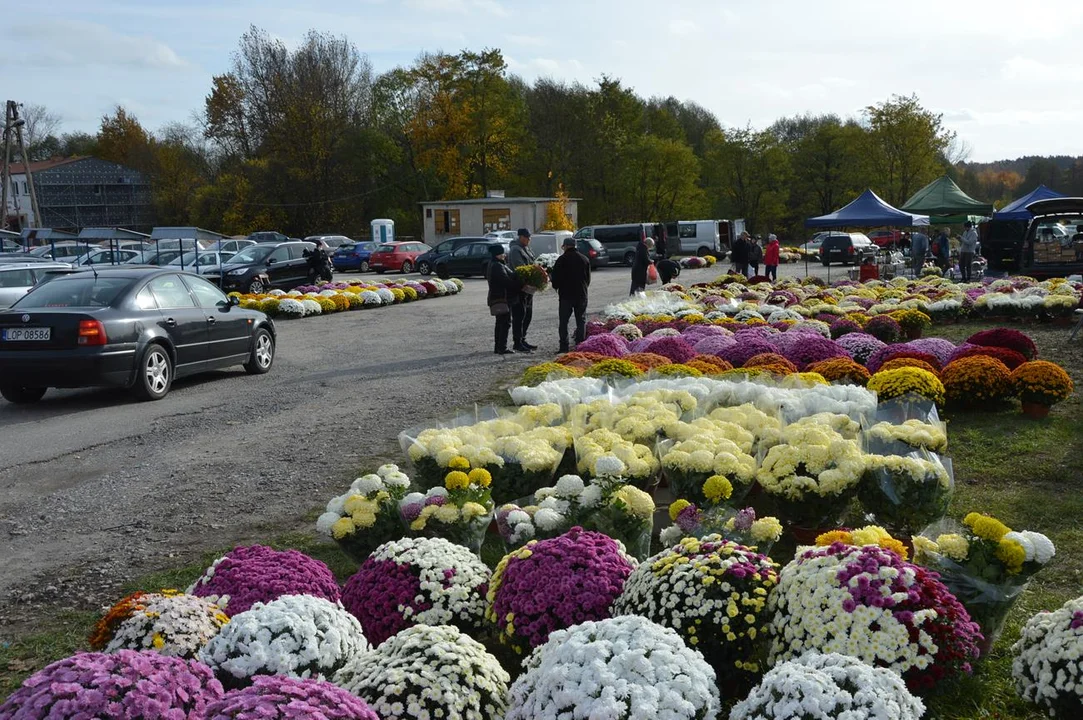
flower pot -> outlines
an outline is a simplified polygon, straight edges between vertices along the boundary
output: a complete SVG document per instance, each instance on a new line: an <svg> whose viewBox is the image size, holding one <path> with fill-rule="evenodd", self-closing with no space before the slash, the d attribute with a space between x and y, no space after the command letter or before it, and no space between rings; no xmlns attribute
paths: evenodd
<svg viewBox="0 0 1083 720"><path fill-rule="evenodd" d="M1027 417L1033 419L1042 419L1048 416L1050 410L1050 406L1039 403L1029 402L1022 402L1022 414Z"/></svg>
<svg viewBox="0 0 1083 720"><path fill-rule="evenodd" d="M923 330L920 326L915 328L910 328L905 331L906 336L908 340L912 340L921 339Z"/></svg>

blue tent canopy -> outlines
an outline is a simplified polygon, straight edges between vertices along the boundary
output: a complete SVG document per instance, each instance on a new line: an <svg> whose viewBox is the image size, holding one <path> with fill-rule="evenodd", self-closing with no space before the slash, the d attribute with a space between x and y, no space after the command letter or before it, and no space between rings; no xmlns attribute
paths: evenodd
<svg viewBox="0 0 1083 720"><path fill-rule="evenodd" d="M856 199L841 209L826 215L806 219L805 226L810 228L871 227L897 226L906 227L929 224L929 218L925 215L917 215L896 209L883 200L870 190L867 190Z"/></svg>
<svg viewBox="0 0 1083 720"><path fill-rule="evenodd" d="M1050 189L1044 185L1040 185L1028 194L1010 203L1000 210L994 213L992 217L995 220L1015 220L1028 221L1034 216L1025 207L1031 203L1040 200L1065 197L1064 195Z"/></svg>

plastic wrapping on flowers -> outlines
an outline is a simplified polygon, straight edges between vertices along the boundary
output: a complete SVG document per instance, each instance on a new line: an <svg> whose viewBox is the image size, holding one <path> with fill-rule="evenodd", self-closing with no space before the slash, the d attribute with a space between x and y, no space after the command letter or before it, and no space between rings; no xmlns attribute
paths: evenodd
<svg viewBox="0 0 1083 720"><path fill-rule="evenodd" d="M729 687L748 685L761 670L762 652L770 620L767 601L778 580L778 566L763 555L716 535L709 535L701 539L685 538L678 544L651 557L632 573L614 607L614 613L620 615L640 615L678 632L689 646L700 651L715 670L719 679Z"/></svg>
<svg viewBox="0 0 1083 720"><path fill-rule="evenodd" d="M944 517L953 495L954 483L949 460L943 461L926 451L915 451L908 456L890 455L866 455L866 470L856 493L864 509L873 514L877 521L898 536L909 538L931 523Z"/></svg>
<svg viewBox="0 0 1083 720"><path fill-rule="evenodd" d="M639 561L649 556L655 506L651 496L635 486L624 484L619 474L603 474L591 484L600 489L600 496L588 506L583 507L578 519L584 529L600 532L622 543L627 552ZM601 464L610 458L601 458Z"/></svg>
<svg viewBox="0 0 1083 720"><path fill-rule="evenodd" d="M688 499L698 504L736 504L742 501L753 485L757 468L756 459L750 454L751 440L746 441L748 433L734 423L711 422L696 434L682 435L680 441L662 441L657 445L663 474L674 496ZM746 440L745 449L738 445L731 437L739 441Z"/></svg>
<svg viewBox="0 0 1083 720"><path fill-rule="evenodd" d="M604 535L575 527L563 535L547 540L533 541L504 557L496 567L488 589L486 619L496 627L500 641L509 645L517 652L523 653L546 642L552 632L585 621L601 620L609 617L614 600L620 595L626 580L635 567L635 561L626 554L618 542Z"/></svg>
<svg viewBox="0 0 1083 720"><path fill-rule="evenodd" d="M401 537L403 533L399 519L398 504L410 486L410 478L399 470L398 466L386 463L375 472L355 479L347 492L329 501L323 514L317 519L316 528L319 533L334 540L346 554L358 563L363 562L374 549L384 542Z"/></svg>
<svg viewBox="0 0 1083 720"><path fill-rule="evenodd" d="M482 544L493 515L493 503L491 491L492 475L485 469L475 469L470 471L454 470L448 473L443 487L432 488L425 493L409 493L399 501L399 514L405 528L417 537L443 538L480 554Z"/></svg>

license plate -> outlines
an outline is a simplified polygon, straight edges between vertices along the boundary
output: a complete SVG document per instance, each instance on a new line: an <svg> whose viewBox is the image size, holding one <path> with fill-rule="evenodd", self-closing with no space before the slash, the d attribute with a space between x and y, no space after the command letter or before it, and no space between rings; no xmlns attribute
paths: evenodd
<svg viewBox="0 0 1083 720"><path fill-rule="evenodd" d="M11 328L3 329L0 333L0 339L12 342L39 341L47 341L51 339L51 328L47 327L29 327L27 328Z"/></svg>

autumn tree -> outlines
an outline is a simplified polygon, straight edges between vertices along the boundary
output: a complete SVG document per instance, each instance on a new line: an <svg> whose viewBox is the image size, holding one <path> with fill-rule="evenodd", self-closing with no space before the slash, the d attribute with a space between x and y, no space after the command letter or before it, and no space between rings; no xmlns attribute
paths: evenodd
<svg viewBox="0 0 1083 720"><path fill-rule="evenodd" d="M708 176L707 190L714 203L713 209L718 217L743 217L750 229L761 232L782 221L786 212L787 186L790 174L789 155L774 133L746 128L726 131L711 131L706 138L705 172Z"/></svg>
<svg viewBox="0 0 1083 720"><path fill-rule="evenodd" d="M571 231L577 229L569 216L568 209L569 196L561 183L556 193L555 200L547 204L545 220L540 229L548 231Z"/></svg>
<svg viewBox="0 0 1083 720"><path fill-rule="evenodd" d="M954 132L943 127L941 115L926 109L921 105L916 95L895 97L864 109L864 119L869 130L869 159L876 178L876 190L886 201L895 206L905 203L916 191L942 174L945 168L944 154L953 140Z"/></svg>
<svg viewBox="0 0 1083 720"><path fill-rule="evenodd" d="M110 115L103 116L97 137L96 150L97 157L146 172L153 167L153 150L151 146L151 136L143 127L135 116L129 114L126 109L118 105Z"/></svg>

